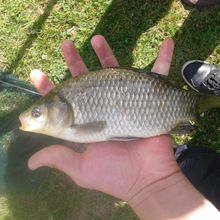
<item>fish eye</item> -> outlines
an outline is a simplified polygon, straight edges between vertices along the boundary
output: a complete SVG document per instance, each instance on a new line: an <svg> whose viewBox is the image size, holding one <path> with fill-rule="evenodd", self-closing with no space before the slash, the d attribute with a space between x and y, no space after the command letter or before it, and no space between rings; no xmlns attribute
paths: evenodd
<svg viewBox="0 0 220 220"><path fill-rule="evenodd" d="M40 117L42 113L41 112L40 108L39 107L35 107L33 108L31 113L32 117L36 118Z"/></svg>

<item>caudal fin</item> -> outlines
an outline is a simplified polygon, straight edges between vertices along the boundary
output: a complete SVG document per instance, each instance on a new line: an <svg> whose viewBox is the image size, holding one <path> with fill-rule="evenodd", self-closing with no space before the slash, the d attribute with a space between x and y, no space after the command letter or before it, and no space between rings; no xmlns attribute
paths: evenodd
<svg viewBox="0 0 220 220"><path fill-rule="evenodd" d="M200 96L199 107L199 112L203 112L213 108L220 108L220 96L208 95L202 95Z"/></svg>

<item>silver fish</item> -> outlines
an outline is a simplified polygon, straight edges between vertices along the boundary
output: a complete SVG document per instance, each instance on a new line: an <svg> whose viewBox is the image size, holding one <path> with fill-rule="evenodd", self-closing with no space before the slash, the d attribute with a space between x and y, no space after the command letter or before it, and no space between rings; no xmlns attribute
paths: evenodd
<svg viewBox="0 0 220 220"><path fill-rule="evenodd" d="M199 110L205 110L212 107L220 107L220 97L204 96L180 89L174 85L164 76L154 73L141 72L129 69L109 68L82 75L67 81L57 87L46 96L37 101L34 105L20 115L20 120L22 124L22 130L45 134L70 141L82 143L95 142L111 140L129 140L154 136L192 128L192 121L195 121Z"/></svg>

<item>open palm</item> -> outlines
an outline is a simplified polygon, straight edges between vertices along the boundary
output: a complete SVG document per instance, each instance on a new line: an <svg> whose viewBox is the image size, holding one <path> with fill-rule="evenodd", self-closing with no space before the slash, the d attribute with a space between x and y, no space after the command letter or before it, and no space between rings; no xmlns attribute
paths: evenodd
<svg viewBox="0 0 220 220"><path fill-rule="evenodd" d="M28 164L31 169L35 169L42 166L47 166L58 169L68 175L80 186L91 189L95 189L128 201L134 198L143 189L150 188L150 186L160 180L179 172L179 169L174 158L171 139L168 135L160 135L162 136L125 142L104 142L88 144L86 150L82 153L78 153L64 146L59 145L46 147L31 157ZM88 70L71 41L65 41L62 45L62 52L72 75L74 76L88 72ZM100 61L103 68L112 67L117 67L118 63L103 36L94 36L91 41L93 47ZM173 41L167 38L163 43L153 68L151 71L166 75L168 74L173 52ZM35 72L30 76L35 86L42 95L47 94L54 86L42 72Z"/></svg>

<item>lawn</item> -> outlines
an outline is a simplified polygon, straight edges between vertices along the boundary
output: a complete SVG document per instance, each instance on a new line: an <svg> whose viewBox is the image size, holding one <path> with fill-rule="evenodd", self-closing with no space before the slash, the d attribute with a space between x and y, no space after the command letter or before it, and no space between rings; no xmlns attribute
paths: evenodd
<svg viewBox="0 0 220 220"><path fill-rule="evenodd" d="M112 48L121 66L141 68L150 70L157 54L160 45L164 38L170 37L174 39L176 46L170 73L170 77L179 87L185 86L180 74L182 64L191 59L201 59L216 64L220 64L220 11L218 7L207 10L185 9L179 0L170 1L166 0L111 0L71 0L52 0L48 1L40 0L2 0L0 4L0 69L6 73L12 73L22 80L29 82L29 74L32 69L39 68L46 72L50 79L57 84L70 77L64 61L60 52L60 44L65 38L73 41L90 69L99 69L100 65L90 45L90 40L93 35L100 34L105 36ZM135 215L125 203L102 193L82 189L73 184L67 177L57 172L44 169L34 172L27 171L26 162L31 153L22 148L18 151L12 148L9 153L10 164L7 169L6 181L8 185L7 192L0 198L0 219L27 220L70 220L74 219L81 220L97 220L101 219L112 220L127 220L136 219ZM186 137L176 137L177 143L185 143L186 141L190 144L208 146L220 152L220 112L216 110L211 110L200 117L201 128L194 134ZM40 143L45 146L44 138Z"/></svg>

